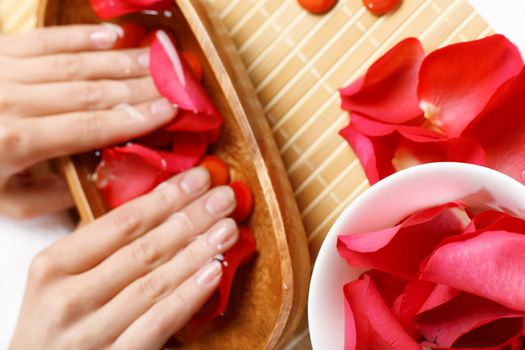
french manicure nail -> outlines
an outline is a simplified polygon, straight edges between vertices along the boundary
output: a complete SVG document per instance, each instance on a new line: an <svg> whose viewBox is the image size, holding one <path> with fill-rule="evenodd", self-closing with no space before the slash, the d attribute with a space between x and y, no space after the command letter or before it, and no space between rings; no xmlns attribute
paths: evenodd
<svg viewBox="0 0 525 350"><path fill-rule="evenodd" d="M214 227L209 234L208 238L208 242L211 246L216 247L218 251L224 251L224 246L232 237L236 230L236 226L233 220L226 220L225 222L219 225Z"/></svg>
<svg viewBox="0 0 525 350"><path fill-rule="evenodd" d="M214 260L199 271L196 278L197 285L205 285L210 284L214 282L221 276L222 272L222 266L220 262Z"/></svg>
<svg viewBox="0 0 525 350"><path fill-rule="evenodd" d="M199 193L208 187L210 181L210 177L208 172L204 168L200 167L197 167L184 174L182 179L180 185L184 192L188 194L194 194Z"/></svg>
<svg viewBox="0 0 525 350"><path fill-rule="evenodd" d="M148 52L143 52L138 56L137 60L140 66L144 68L149 68L150 57L150 53Z"/></svg>
<svg viewBox="0 0 525 350"><path fill-rule="evenodd" d="M119 30L122 31L122 28L113 24L103 24L101 28L95 31L90 34L90 39L95 47L101 49L109 49L113 47L119 36Z"/></svg>
<svg viewBox="0 0 525 350"><path fill-rule="evenodd" d="M223 186L218 188L217 188L207 200L205 205L206 209L210 214L215 215L219 215L223 213L231 207L235 199L233 191L229 186Z"/></svg>
<svg viewBox="0 0 525 350"><path fill-rule="evenodd" d="M165 99L161 99L157 101L152 103L150 109L152 116L162 119L167 119L174 116L176 112L176 110L173 105L168 102L169 101Z"/></svg>

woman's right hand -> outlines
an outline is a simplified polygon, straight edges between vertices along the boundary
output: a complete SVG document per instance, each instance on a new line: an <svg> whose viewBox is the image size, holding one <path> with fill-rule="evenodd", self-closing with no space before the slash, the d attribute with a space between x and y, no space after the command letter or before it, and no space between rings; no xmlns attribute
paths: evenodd
<svg viewBox="0 0 525 350"><path fill-rule="evenodd" d="M237 227L233 219L224 219L236 207L233 191L228 187L218 187L208 191L210 184L209 174L202 168L196 168L173 177L153 191L116 209L58 242L38 255L31 265L23 304L10 349L158 349L191 318L214 292L221 278L221 263L213 259L234 245L238 237Z"/></svg>

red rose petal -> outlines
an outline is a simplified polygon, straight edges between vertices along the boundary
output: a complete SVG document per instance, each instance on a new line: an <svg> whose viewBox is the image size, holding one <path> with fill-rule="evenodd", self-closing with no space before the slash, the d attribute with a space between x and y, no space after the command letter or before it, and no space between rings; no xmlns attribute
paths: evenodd
<svg viewBox="0 0 525 350"><path fill-rule="evenodd" d="M139 144L130 144L123 147L116 147L112 150L125 154L135 154L142 158L145 162L158 169L165 172L176 173L189 169L198 163L204 152L197 156L193 154L189 155L168 152L151 149Z"/></svg>
<svg viewBox="0 0 525 350"><path fill-rule="evenodd" d="M422 313L417 316L415 326L425 338L440 347L450 347L458 345L456 341L474 329L500 319L524 316L524 312L519 312L505 307L495 302L467 293L461 293L448 302L435 308ZM494 344L489 344L486 338L484 343L474 346L482 346L497 345L506 342L511 337L515 335L515 330L507 339L501 339Z"/></svg>
<svg viewBox="0 0 525 350"><path fill-rule="evenodd" d="M392 123L403 123L422 115L417 96L418 72L424 57L424 52L419 41L414 38L409 38L400 42L372 65L364 76L340 91L343 109L366 115L380 121Z"/></svg>
<svg viewBox="0 0 525 350"><path fill-rule="evenodd" d="M190 111L184 110L180 110L177 114L174 120L164 126L164 130L169 131L211 131L216 130L222 126L223 120L222 116L215 112L213 114L199 113L194 113Z"/></svg>
<svg viewBox="0 0 525 350"><path fill-rule="evenodd" d="M449 301L458 295L460 291L445 285L437 284L428 298L418 311L418 314L437 307Z"/></svg>
<svg viewBox="0 0 525 350"><path fill-rule="evenodd" d="M464 335L454 343L453 348L468 348L470 349L478 347L485 349L488 347L493 347L496 349L505 349L509 350L514 349L518 350L523 341L519 339L523 322L523 317L516 318L502 318L479 327Z"/></svg>
<svg viewBox="0 0 525 350"><path fill-rule="evenodd" d="M475 141L465 138L448 138L443 135L432 130L416 126L390 124L374 121L354 112L351 124L339 132L347 140L359 159L371 184L405 167L423 163L432 162L449 161L466 162L480 165L484 164L485 154L482 148Z"/></svg>
<svg viewBox="0 0 525 350"><path fill-rule="evenodd" d="M377 288L378 291L388 307L391 307L395 300L403 292L408 281L392 274L388 273L378 270L369 270L363 274L368 276Z"/></svg>
<svg viewBox="0 0 525 350"><path fill-rule="evenodd" d="M412 280L407 284L405 289L394 302L392 307L392 311L406 331L414 338L418 338L420 335L414 325L414 320L417 314L445 303L461 292L444 285L437 285L431 282L416 280Z"/></svg>
<svg viewBox="0 0 525 350"><path fill-rule="evenodd" d="M245 226L239 226L239 238L236 244L225 253L224 256L222 276L218 290L218 298L214 300L214 305L210 306L204 311L196 315L192 321L198 324L202 324L210 321L221 315L226 309L230 296L231 289L236 272L241 265L245 264L254 256L256 249L256 242L251 229Z"/></svg>
<svg viewBox="0 0 525 350"><path fill-rule="evenodd" d="M339 253L350 264L357 267L363 267L381 270L408 279L418 273L420 264L435 248L445 237L461 234L464 227L462 222L455 212L450 209L457 208L459 204L453 203L443 205L423 210L411 216L397 226L376 231L357 234L339 236L337 246Z"/></svg>
<svg viewBox="0 0 525 350"><path fill-rule="evenodd" d="M525 310L525 258L525 234L503 231L485 231L465 234L460 236L447 239L428 259L421 267L421 279L443 284L489 299L516 310Z"/></svg>
<svg viewBox="0 0 525 350"><path fill-rule="evenodd" d="M345 138L354 151L360 162L370 183L373 184L386 177L392 174L396 171L392 163L395 153L395 149L399 141L394 137L370 137L359 131L353 123L340 131L341 136Z"/></svg>
<svg viewBox="0 0 525 350"><path fill-rule="evenodd" d="M371 349L394 350L420 350L419 346L404 330L394 317L381 297L375 286L368 276L364 275L362 280L356 280L345 285L343 289L344 293L345 309L345 350L367 350Z"/></svg>
<svg viewBox="0 0 525 350"><path fill-rule="evenodd" d="M113 48L114 49L126 49L139 47L144 38L146 34L146 29L141 24L135 23L126 23L120 25L123 31L123 36L118 38Z"/></svg>
<svg viewBox="0 0 525 350"><path fill-rule="evenodd" d="M525 118L525 98L525 69L520 74L503 85L494 96L481 113L464 132L465 137L469 137L476 140L486 150L486 165L507 174L522 182L524 181L525 161Z"/></svg>
<svg viewBox="0 0 525 350"><path fill-rule="evenodd" d="M162 95L180 108L195 113L201 113L211 116L217 114L213 104L201 85L193 75L187 64L164 31L157 31L156 35L151 45L150 56L150 69L156 86Z"/></svg>
<svg viewBox="0 0 525 350"><path fill-rule="evenodd" d="M175 155L180 156L188 157L191 161L193 166L203 158L207 149L208 145L208 138L206 133L198 132L178 132L173 134L172 151Z"/></svg>
<svg viewBox="0 0 525 350"><path fill-rule="evenodd" d="M465 128L481 111L494 93L505 81L519 73L523 66L522 58L517 48L502 35L494 35L483 39L450 45L435 51L427 56L422 63L419 78L418 94L421 101L421 106L429 118L450 137L459 136Z"/></svg>
<svg viewBox="0 0 525 350"><path fill-rule="evenodd" d="M114 149L105 149L101 152L103 161L98 165L96 172L96 179L98 187L101 189L108 204L111 208L115 208L126 202L152 190L157 185L168 178L169 174L145 162L143 158L134 154L128 154L120 152Z"/></svg>
<svg viewBox="0 0 525 350"><path fill-rule="evenodd" d="M96 172L98 185L102 190L109 205L113 208L150 191L162 181L177 173L188 169L196 165L204 154L207 146L207 138L205 134L181 133L173 140L174 153L170 152L155 150L139 144L132 144L122 147L103 149L103 160L99 165Z"/></svg>
<svg viewBox="0 0 525 350"><path fill-rule="evenodd" d="M430 296L435 288L436 284L427 281L411 280L407 284L403 292L395 300L391 308L393 313L399 322L407 332L409 334L416 340L419 336L418 332L414 326L413 322L415 317L419 310Z"/></svg>
<svg viewBox="0 0 525 350"><path fill-rule="evenodd" d="M147 10L163 11L171 8L174 3L170 0L90 0L91 6L97 15L99 17L105 20L112 19L123 15L129 13Z"/></svg>
<svg viewBox="0 0 525 350"><path fill-rule="evenodd" d="M237 223L241 223L247 219L251 213L253 209L253 202L254 202L252 190L245 182L241 181L235 181L230 183L230 186L234 192L236 201L236 207L234 211L230 215Z"/></svg>

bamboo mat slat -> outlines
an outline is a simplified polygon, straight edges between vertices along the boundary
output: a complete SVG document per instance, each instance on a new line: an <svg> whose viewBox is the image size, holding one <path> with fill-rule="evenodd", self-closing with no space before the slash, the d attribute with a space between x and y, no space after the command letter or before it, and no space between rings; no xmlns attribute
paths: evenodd
<svg viewBox="0 0 525 350"><path fill-rule="evenodd" d="M239 50L265 110L293 186L308 236L312 258L316 254L327 232L343 209L368 187L364 174L354 154L338 134L338 130L348 123L348 117L339 107L338 88L349 83L365 72L368 66L401 39L414 35L421 40L426 50L431 50L451 43L479 38L492 34L492 30L466 0L405 0L402 6L392 15L378 18L368 13L361 4L361 0L340 0L332 11L322 16L311 15L302 10L294 0L204 0L211 3L220 15ZM35 24L36 0L0 0L0 32L7 33L31 30ZM287 349L311 349L305 323Z"/></svg>

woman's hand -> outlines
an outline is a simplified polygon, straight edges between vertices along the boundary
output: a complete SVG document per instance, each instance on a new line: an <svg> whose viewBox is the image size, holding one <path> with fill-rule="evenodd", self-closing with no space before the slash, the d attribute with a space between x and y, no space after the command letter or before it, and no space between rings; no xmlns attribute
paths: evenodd
<svg viewBox="0 0 525 350"><path fill-rule="evenodd" d="M224 219L235 207L234 195L230 187L218 187L206 193L210 182L208 172L202 168L195 168L162 184L154 191L120 207L89 225L83 227L38 255L31 265L25 297L17 327L10 349L159 349L167 339L183 326L211 295L221 280L221 264L213 258L226 251L236 242L238 235L236 224L232 219Z"/></svg>
<svg viewBox="0 0 525 350"><path fill-rule="evenodd" d="M85 25L44 29L21 35L11 36L0 36L0 214L22 218L58 211L71 206L72 202L66 186L62 179L50 172L33 176L28 169L47 159L96 149L125 141L152 131L171 120L177 111L166 100L160 98L148 70L149 54L147 49L108 51L116 42L120 28L116 26Z"/></svg>

